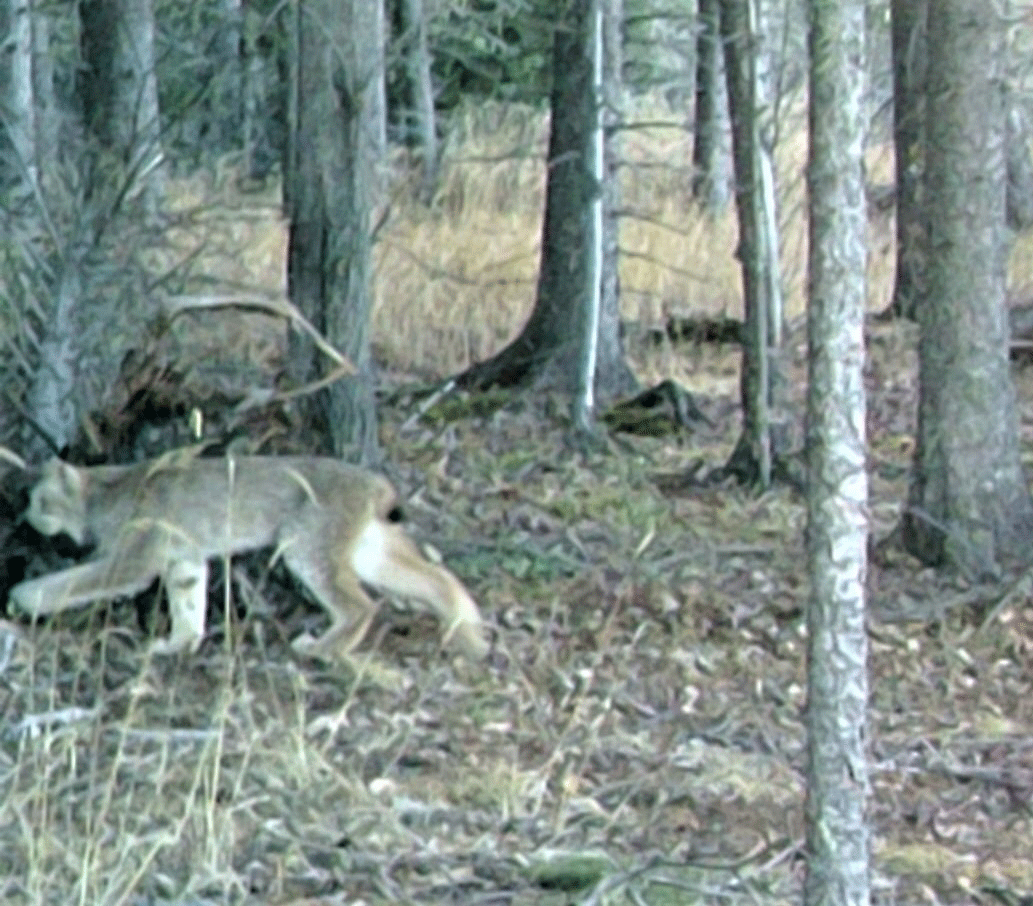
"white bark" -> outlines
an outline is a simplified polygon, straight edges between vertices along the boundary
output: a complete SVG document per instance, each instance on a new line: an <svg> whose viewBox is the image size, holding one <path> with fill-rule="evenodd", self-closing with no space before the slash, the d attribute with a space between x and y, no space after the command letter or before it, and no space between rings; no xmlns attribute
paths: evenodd
<svg viewBox="0 0 1033 906"><path fill-rule="evenodd" d="M604 156L605 141L604 126L603 39L603 10L601 0L595 0L592 15L592 60L593 70L592 87L595 100L595 114L590 142L591 150L590 173L598 189L591 203L589 217L591 226L587 236L586 290L583 296L582 329L582 342L579 381L574 403L574 420L579 430L590 431L594 417L594 386L598 353L598 333L602 300L603 226L604 214L602 184L605 177Z"/></svg>

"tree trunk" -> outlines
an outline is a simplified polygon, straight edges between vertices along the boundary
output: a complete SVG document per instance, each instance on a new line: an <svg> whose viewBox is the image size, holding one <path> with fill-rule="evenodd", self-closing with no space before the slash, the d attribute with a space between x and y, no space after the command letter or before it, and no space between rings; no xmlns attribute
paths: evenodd
<svg viewBox="0 0 1033 906"><path fill-rule="evenodd" d="M624 0L603 0L602 67L603 138L602 225L601 305L597 335L597 359L595 373L595 397L608 403L637 392L638 384L626 362L620 328L620 298L619 259L621 192L619 168L621 156L621 131L624 125L623 40Z"/></svg>
<svg viewBox="0 0 1033 906"><path fill-rule="evenodd" d="M260 51L261 30L265 18L252 2L244 4L243 12L241 50L241 128L244 159L244 172L249 179L263 179L270 170L276 157L269 132L270 117L265 108L272 103L266 69L272 65Z"/></svg>
<svg viewBox="0 0 1033 906"><path fill-rule="evenodd" d="M578 391L579 351L582 347L583 311L590 288L589 270L596 243L593 238L593 202L601 188L593 173L596 108L593 80L593 3L565 0L560 5L554 33L553 76L550 106L552 112L548 153L548 171L540 266L535 306L520 335L492 359L476 364L456 379L461 386L473 389L518 385L553 388L568 395ZM627 386L628 368L622 357L612 358L620 349L617 322L608 317L598 317L599 331L606 330L607 337L597 339L596 389L600 402L610 401L604 392L615 386Z"/></svg>
<svg viewBox="0 0 1033 906"><path fill-rule="evenodd" d="M927 64L927 26L928 0L891 0L891 34L893 73L894 141L897 192L896 199L896 273L894 291L890 311L895 316L915 319L917 302L921 295L924 245L921 190L924 162L925 83Z"/></svg>
<svg viewBox="0 0 1033 906"><path fill-rule="evenodd" d="M709 212L718 212L728 203L730 185L728 136L730 128L720 32L720 0L698 0L695 84L695 103L692 192L695 199Z"/></svg>
<svg viewBox="0 0 1033 906"><path fill-rule="evenodd" d="M1014 390L1009 369L1005 291L1005 111L1004 82L1006 46L1001 5L983 0L944 0L930 5L925 188L925 270L918 312L920 327L918 433L903 538L906 548L926 564L947 564L973 576L995 575L1002 565L1030 560L1033 507L1020 463Z"/></svg>
<svg viewBox="0 0 1033 906"><path fill-rule="evenodd" d="M437 187L438 175L438 150L436 116L431 71L431 57L428 45L426 14L422 0L402 0L403 25L407 41L404 51L411 103L412 133L420 152L421 162L420 199L427 205L432 200Z"/></svg>
<svg viewBox="0 0 1033 906"><path fill-rule="evenodd" d="M245 13L242 0L221 0L219 22L208 42L212 71L212 82L207 93L206 110L207 127L203 151L211 156L238 150L240 146L243 117L242 91L244 84L240 49L243 42L243 22Z"/></svg>
<svg viewBox="0 0 1033 906"><path fill-rule="evenodd" d="M896 206L896 231L897 251L896 278L890 315L917 320L916 303L920 297L924 247L921 187L925 152L924 143L926 75L928 63L927 32L928 0L892 0L892 38L894 113L894 140L897 181ZM1006 224L1014 231L1021 232L1033 226L1033 165L1029 152L1029 129L1021 109L1009 103L1006 136Z"/></svg>
<svg viewBox="0 0 1033 906"><path fill-rule="evenodd" d="M47 14L26 0L14 0L1 7L6 28L5 57L1 81L5 139L3 174L27 196L35 196L22 213L22 258L32 273L11 274L16 290L8 301L24 320L15 344L35 366L30 371L23 401L34 428L22 437L20 449L29 461L40 461L72 441L79 424L75 390L78 376L79 336L72 316L81 296L81 261L67 262L62 255L32 247L30 220L46 206L43 176L56 155L57 117L54 100L53 65L50 53ZM46 267L39 268L39 259L47 261ZM35 299L26 306L25 295Z"/></svg>
<svg viewBox="0 0 1033 906"><path fill-rule="evenodd" d="M282 149L282 171L281 190L283 208L289 219L297 204L293 194L296 182L303 189L305 184L300 173L299 145L301 68L298 55L301 43L299 30L301 0L285 0L278 22L279 26L280 48L277 56L279 69L284 87L284 105L287 123ZM288 286L291 279L291 264L288 260ZM308 368L307 363L301 371Z"/></svg>
<svg viewBox="0 0 1033 906"><path fill-rule="evenodd" d="M4 60L3 69L0 73L1 100L3 112L2 124L5 135L3 174L7 180L22 184L31 191L38 183L39 168L37 139L36 108L33 73L33 13L30 0L8 0L2 6L2 22L6 36L3 44Z"/></svg>
<svg viewBox="0 0 1033 906"><path fill-rule="evenodd" d="M70 256L62 263L39 349L38 363L26 391L25 404L34 424L33 431L24 439L23 452L29 461L39 462L72 444L76 437L82 413L77 406L76 382L82 377L81 367L82 351L80 347L75 315L82 305L83 291L81 277L82 261Z"/></svg>
<svg viewBox="0 0 1033 906"><path fill-rule="evenodd" d="M741 390L743 413L743 433L725 468L744 482L770 485L773 453L773 388L778 380L776 352L781 345L782 306L771 143L773 131L772 109L766 96L759 62L764 48L759 47L761 11L758 0L721 0L721 24L732 126L732 139L739 231L738 255L743 275L744 327Z"/></svg>
<svg viewBox="0 0 1033 906"><path fill-rule="evenodd" d="M296 6L293 95L305 102L292 104L292 154L286 162L290 226L288 277L290 297L303 313L358 368L357 376L337 380L314 395L301 410L313 437L323 437L322 450L368 462L376 460L378 447L368 329L371 309L371 214L379 181L382 126L369 120L384 108L376 102L382 90L380 20L369 13L362 0L300 0ZM325 377L329 367L310 339L296 332L291 336L289 372L299 386Z"/></svg>
<svg viewBox="0 0 1033 906"><path fill-rule="evenodd" d="M867 672L865 585L869 525L865 435L864 318L866 301L865 188L863 179L865 0L810 0L810 61L809 260L807 448L808 454L808 563L811 586L807 607L808 649L808 752L806 818L807 850L804 902L809 906L865 906L869 901L869 860L867 806L869 791L866 744Z"/></svg>
<svg viewBox="0 0 1033 906"><path fill-rule="evenodd" d="M52 160L57 146L61 115L57 105L55 91L53 54L51 48L51 20L53 12L42 3L32 9L32 88L35 107L35 124L37 149ZM40 167L45 170L47 166L46 161L40 160Z"/></svg>
<svg viewBox="0 0 1033 906"><path fill-rule="evenodd" d="M162 158L161 135L157 83L154 68L154 43L155 27L151 0L82 0L80 5L83 66L80 83L82 103L87 124L102 145L119 154L129 174L146 176L149 193L153 199L163 190L157 175Z"/></svg>
<svg viewBox="0 0 1033 906"><path fill-rule="evenodd" d="M1030 156L1030 126L1022 109L1018 104L1008 103L1006 138L1006 223L1011 231L1023 232L1033 227L1033 161Z"/></svg>
<svg viewBox="0 0 1033 906"><path fill-rule="evenodd" d="M593 433L595 412L594 388L598 347L597 341L602 303L603 228L604 214L603 181L605 177L604 132L605 105L603 95L604 26L602 0L593 0L589 5L588 35L591 59L592 120L590 133L587 137L587 175L596 188L588 204L584 234L585 284L580 294L578 344L579 349L576 388L572 404L572 420L575 428L584 438Z"/></svg>

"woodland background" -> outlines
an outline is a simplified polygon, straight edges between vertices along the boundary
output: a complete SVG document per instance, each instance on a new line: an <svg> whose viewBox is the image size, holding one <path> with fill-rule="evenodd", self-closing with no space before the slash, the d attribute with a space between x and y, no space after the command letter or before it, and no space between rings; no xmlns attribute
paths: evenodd
<svg viewBox="0 0 1033 906"><path fill-rule="evenodd" d="M383 12L385 134L370 222L368 362L346 347L376 405L376 459L405 492L410 520L468 583L496 630L497 659L470 666L437 651L435 626L385 608L371 638L368 672L358 676L297 659L288 641L319 617L264 556L239 558L215 580L213 633L197 655L151 661L144 640L163 619L159 591L30 627L12 618L0 623L0 893L13 903L569 903L798 902L803 884L807 596L803 490L790 482L761 490L718 475L740 441L740 345L716 328L744 315L727 132L716 180L703 198L697 178L696 52L707 5L626 0L622 14L619 277L623 354L641 388L672 378L692 394L696 418L638 406L604 444L572 449L567 399L553 387L438 395L444 380L497 353L521 327L536 299L545 187L554 4L522 0L339 4L358 29ZM294 367L299 309L289 297L290 227L282 177L290 143L290 66L290 4L145 0L41 4L11 1L2 10L6 33L0 317L5 328L0 442L35 462L59 448L78 460L136 459L205 437L215 449L318 450L327 445L305 408L311 376ZM874 546L868 581L872 900L888 903L1026 903L1033 894L1029 855L1033 757L1029 661L1033 608L1028 575L1000 581L924 566L894 545ZM784 371L792 410L802 415L807 371L806 4L763 3L772 71L779 255L786 314ZM872 539L893 537L907 498L916 437L918 328L906 319L866 321ZM868 311L884 313L893 303L896 248L889 4L867 3ZM30 536L17 519L26 493L13 472L4 485L5 586L70 554ZM416 32L425 34L437 120L432 170L420 138L413 62ZM1009 86L1021 112L1029 92L1028 8L1009 9ZM1018 311L1033 293L1029 237L1018 234L1011 251L1007 292ZM1033 432L1030 375L1017 344L1012 367L1023 461ZM153 62L122 80L110 38L129 23L132 49L151 43Z"/></svg>

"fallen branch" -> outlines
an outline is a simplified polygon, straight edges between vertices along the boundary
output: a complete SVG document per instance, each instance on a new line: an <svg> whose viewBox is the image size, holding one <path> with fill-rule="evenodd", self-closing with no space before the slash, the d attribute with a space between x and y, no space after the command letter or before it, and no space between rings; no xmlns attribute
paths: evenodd
<svg viewBox="0 0 1033 906"><path fill-rule="evenodd" d="M202 297L198 296L186 297L171 298L165 305L170 322L184 312L209 310L230 307L261 312L286 319L295 327L308 335L319 350L339 366L334 380L343 375L357 374L357 370L351 362L329 342L320 333L288 299L268 299L256 296L218 296Z"/></svg>

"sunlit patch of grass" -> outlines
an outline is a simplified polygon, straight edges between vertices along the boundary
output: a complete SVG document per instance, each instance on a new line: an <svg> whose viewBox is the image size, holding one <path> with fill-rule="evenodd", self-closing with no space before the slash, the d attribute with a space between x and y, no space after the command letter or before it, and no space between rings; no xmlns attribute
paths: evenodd
<svg viewBox="0 0 1033 906"><path fill-rule="evenodd" d="M392 215L377 248L377 299L374 333L388 362L427 373L447 374L494 353L517 331L533 306L542 217L546 115L529 109L490 107L468 113L458 129L436 204L428 211L402 193L393 202ZM672 111L639 103L621 139L622 218L620 226L622 309L624 319L657 326L671 315L742 315L741 271L736 255L738 235L734 203L715 213L703 212L690 196L692 138ZM805 312L807 239L805 171L807 148L803 109L788 112L775 158L785 316L796 319ZM872 218L869 228L869 308L883 309L891 297L894 263L892 215ZM673 376L691 384L698 370L679 353L661 347L633 363L645 381ZM884 145L871 148L866 158L869 180L880 183L892 179L892 149Z"/></svg>
<svg viewBox="0 0 1033 906"><path fill-rule="evenodd" d="M375 249L373 336L379 359L389 367L424 375L447 375L494 354L517 332L534 304L544 193L547 114L519 105L487 104L467 111L453 122L444 146L440 187L429 209L415 200L405 177L403 155L395 158L396 175ZM652 99L629 105L629 125L622 133L621 301L624 319L656 327L672 315L741 315L741 275L736 253L738 237L734 202L715 214L701 210L690 195L692 136L681 124L679 115ZM239 191L230 165L216 173L171 181L168 194L176 216L167 236L169 248L153 261L159 272L191 260L188 292L256 291L275 295L285 291L287 236L276 184L246 194ZM804 110L791 104L784 114L776 157L777 198L786 317L795 320L805 312L807 239L805 171L807 152ZM871 214L868 232L868 298L871 311L883 310L892 297L895 255L893 212ZM691 351L663 346L636 351L632 364L645 382L673 376L689 386L699 385L702 370ZM1013 299L1033 297L1033 237L1018 237L1008 271ZM866 176L870 185L886 185L893 180L892 147L881 143L866 151Z"/></svg>
<svg viewBox="0 0 1033 906"><path fill-rule="evenodd" d="M440 187L430 208L416 201L402 172L404 157L395 158L398 173L375 249L373 336L380 361L393 368L429 376L451 374L496 352L518 331L534 304L545 180L546 113L525 106L488 104L468 110L454 122L445 144ZM674 113L657 102L630 104L629 127L622 131L621 276L623 318L655 327L672 315L741 316L741 275L736 253L738 237L734 202L715 214L701 210L690 195L692 137ZM195 253L206 280L282 293L285 276L286 236L274 186L249 197L234 191L229 177L184 180L174 186L175 204L185 217L170 235L179 256ZM777 199L786 318L798 319L806 309L807 236L805 170L808 149L803 108L791 105L784 114L776 157ZM883 310L892 297L895 254L893 211L871 214L868 231L868 309ZM662 345L635 353L633 365L645 382L673 376L690 386L699 385L703 369L690 351ZM1021 236L1012 257L1011 282L1017 296L1033 294L1031 239ZM871 186L891 183L893 176L892 147L881 143L866 151L866 177Z"/></svg>

